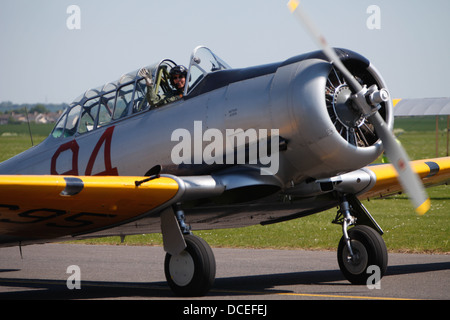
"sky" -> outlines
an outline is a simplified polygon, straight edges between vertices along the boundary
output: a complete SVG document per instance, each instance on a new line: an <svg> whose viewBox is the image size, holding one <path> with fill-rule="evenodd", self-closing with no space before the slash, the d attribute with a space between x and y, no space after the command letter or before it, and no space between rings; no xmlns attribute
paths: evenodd
<svg viewBox="0 0 450 320"><path fill-rule="evenodd" d="M319 49L309 35L286 7L288 0L126 0L0 0L0 101L10 101L14 103L68 103L87 90L118 79L121 75L169 57L179 64L187 65L192 51L197 45L205 45L233 67L239 68L286 60L292 56ZM450 0L417 1L413 0L302 0L302 4L331 46L351 49L368 58L382 74L393 98L450 97L450 18ZM70 10L72 5L78 6L79 12ZM377 5L378 12L367 10Z"/></svg>

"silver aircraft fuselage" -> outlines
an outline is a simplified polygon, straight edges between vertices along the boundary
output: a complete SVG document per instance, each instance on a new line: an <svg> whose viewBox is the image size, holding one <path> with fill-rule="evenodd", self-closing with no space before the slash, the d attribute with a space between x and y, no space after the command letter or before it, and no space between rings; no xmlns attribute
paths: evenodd
<svg viewBox="0 0 450 320"><path fill-rule="evenodd" d="M280 137L279 166L276 175L283 185L301 182L309 178L318 179L358 169L370 163L382 153L381 143L377 140L369 145L362 146L349 140L349 131L342 133L345 124L359 117L343 113L333 101L327 106L327 99L337 100L342 89L335 84L331 86L335 91L327 94L327 86L336 72L319 51L294 57L283 62L241 69L229 69L206 73L198 84L180 100L171 104L127 115L88 132L78 132L70 136L50 136L40 144L0 164L0 174L34 174L113 175L145 175L153 166L160 165L163 172L183 176L187 175L210 174L234 164L207 161L204 151L211 142L203 136L206 130L213 128L223 133L223 151L233 137L228 135L231 129L253 130L266 129L270 135L271 129L277 129ZM363 77L377 83L381 87L386 87L380 76L367 60L353 52L340 50L342 60ZM179 141L172 136L177 129L183 129L190 132L192 139L191 154L184 157L203 159L202 163L190 161L175 165L171 155ZM387 123L392 126L392 107L384 106ZM136 74L132 81L140 81ZM84 97L78 105L89 99Z"/></svg>

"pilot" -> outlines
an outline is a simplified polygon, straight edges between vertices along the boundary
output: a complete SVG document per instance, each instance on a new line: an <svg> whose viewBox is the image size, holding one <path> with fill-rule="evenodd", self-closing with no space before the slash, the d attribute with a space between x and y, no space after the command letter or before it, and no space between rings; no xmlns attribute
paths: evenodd
<svg viewBox="0 0 450 320"><path fill-rule="evenodd" d="M186 83L187 71L186 67L181 65L177 65L170 70L169 74L170 78L170 82L174 90L170 91L163 95L158 95L154 90L154 83L150 74L147 69L143 68L139 71L139 75L145 78L147 87L147 91L146 96L148 101L151 106L160 106L164 105L168 103L175 102L183 97L184 90Z"/></svg>

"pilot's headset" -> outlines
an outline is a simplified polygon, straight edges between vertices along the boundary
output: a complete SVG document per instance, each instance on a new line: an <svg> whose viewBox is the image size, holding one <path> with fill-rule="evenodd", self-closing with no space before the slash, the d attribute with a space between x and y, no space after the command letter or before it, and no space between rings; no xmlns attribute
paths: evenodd
<svg viewBox="0 0 450 320"><path fill-rule="evenodd" d="M171 69L169 73L170 77L170 82L173 87L175 87L175 86L172 80L173 76L178 74L179 75L183 75L186 79L187 77L187 72L188 72L187 68L182 65L177 65Z"/></svg>

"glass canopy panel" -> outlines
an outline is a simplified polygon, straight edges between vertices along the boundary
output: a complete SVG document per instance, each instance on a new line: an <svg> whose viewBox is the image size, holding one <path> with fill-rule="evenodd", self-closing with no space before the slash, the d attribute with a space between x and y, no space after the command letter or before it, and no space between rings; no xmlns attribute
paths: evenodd
<svg viewBox="0 0 450 320"><path fill-rule="evenodd" d="M98 118L98 122L97 127L99 127L103 126L107 124L111 121L112 115L114 109L115 99L116 92L115 91L104 94L101 98L100 103L100 108Z"/></svg>
<svg viewBox="0 0 450 320"><path fill-rule="evenodd" d="M198 46L200 47L195 48L190 61L188 78L189 80L188 85L186 89L186 93L192 90L208 73L229 69L231 69L231 67L221 59L217 56L209 49L203 46Z"/></svg>
<svg viewBox="0 0 450 320"><path fill-rule="evenodd" d="M136 83L136 86L134 100L134 104L133 113L139 112L147 109L148 107L148 102L146 98L146 89L147 91L146 83L144 79L142 79Z"/></svg>
<svg viewBox="0 0 450 320"><path fill-rule="evenodd" d="M93 130L95 125L95 121L97 117L99 105L100 98L98 97L93 99L86 101L83 107L80 124L78 130L80 134Z"/></svg>
<svg viewBox="0 0 450 320"><path fill-rule="evenodd" d="M128 111L128 107L132 105L133 94L134 88L134 83L121 87L118 91L115 108L113 118L115 120L123 117L127 115L129 110Z"/></svg>
<svg viewBox="0 0 450 320"><path fill-rule="evenodd" d="M55 138L58 138L62 136L64 129L65 124L67 117L67 111L65 111L58 121L54 128L52 132L52 136Z"/></svg>
<svg viewBox="0 0 450 320"><path fill-rule="evenodd" d="M72 108L68 114L64 134L65 137L73 136L76 133L78 125L80 115L81 107L80 105L76 105L76 106Z"/></svg>

